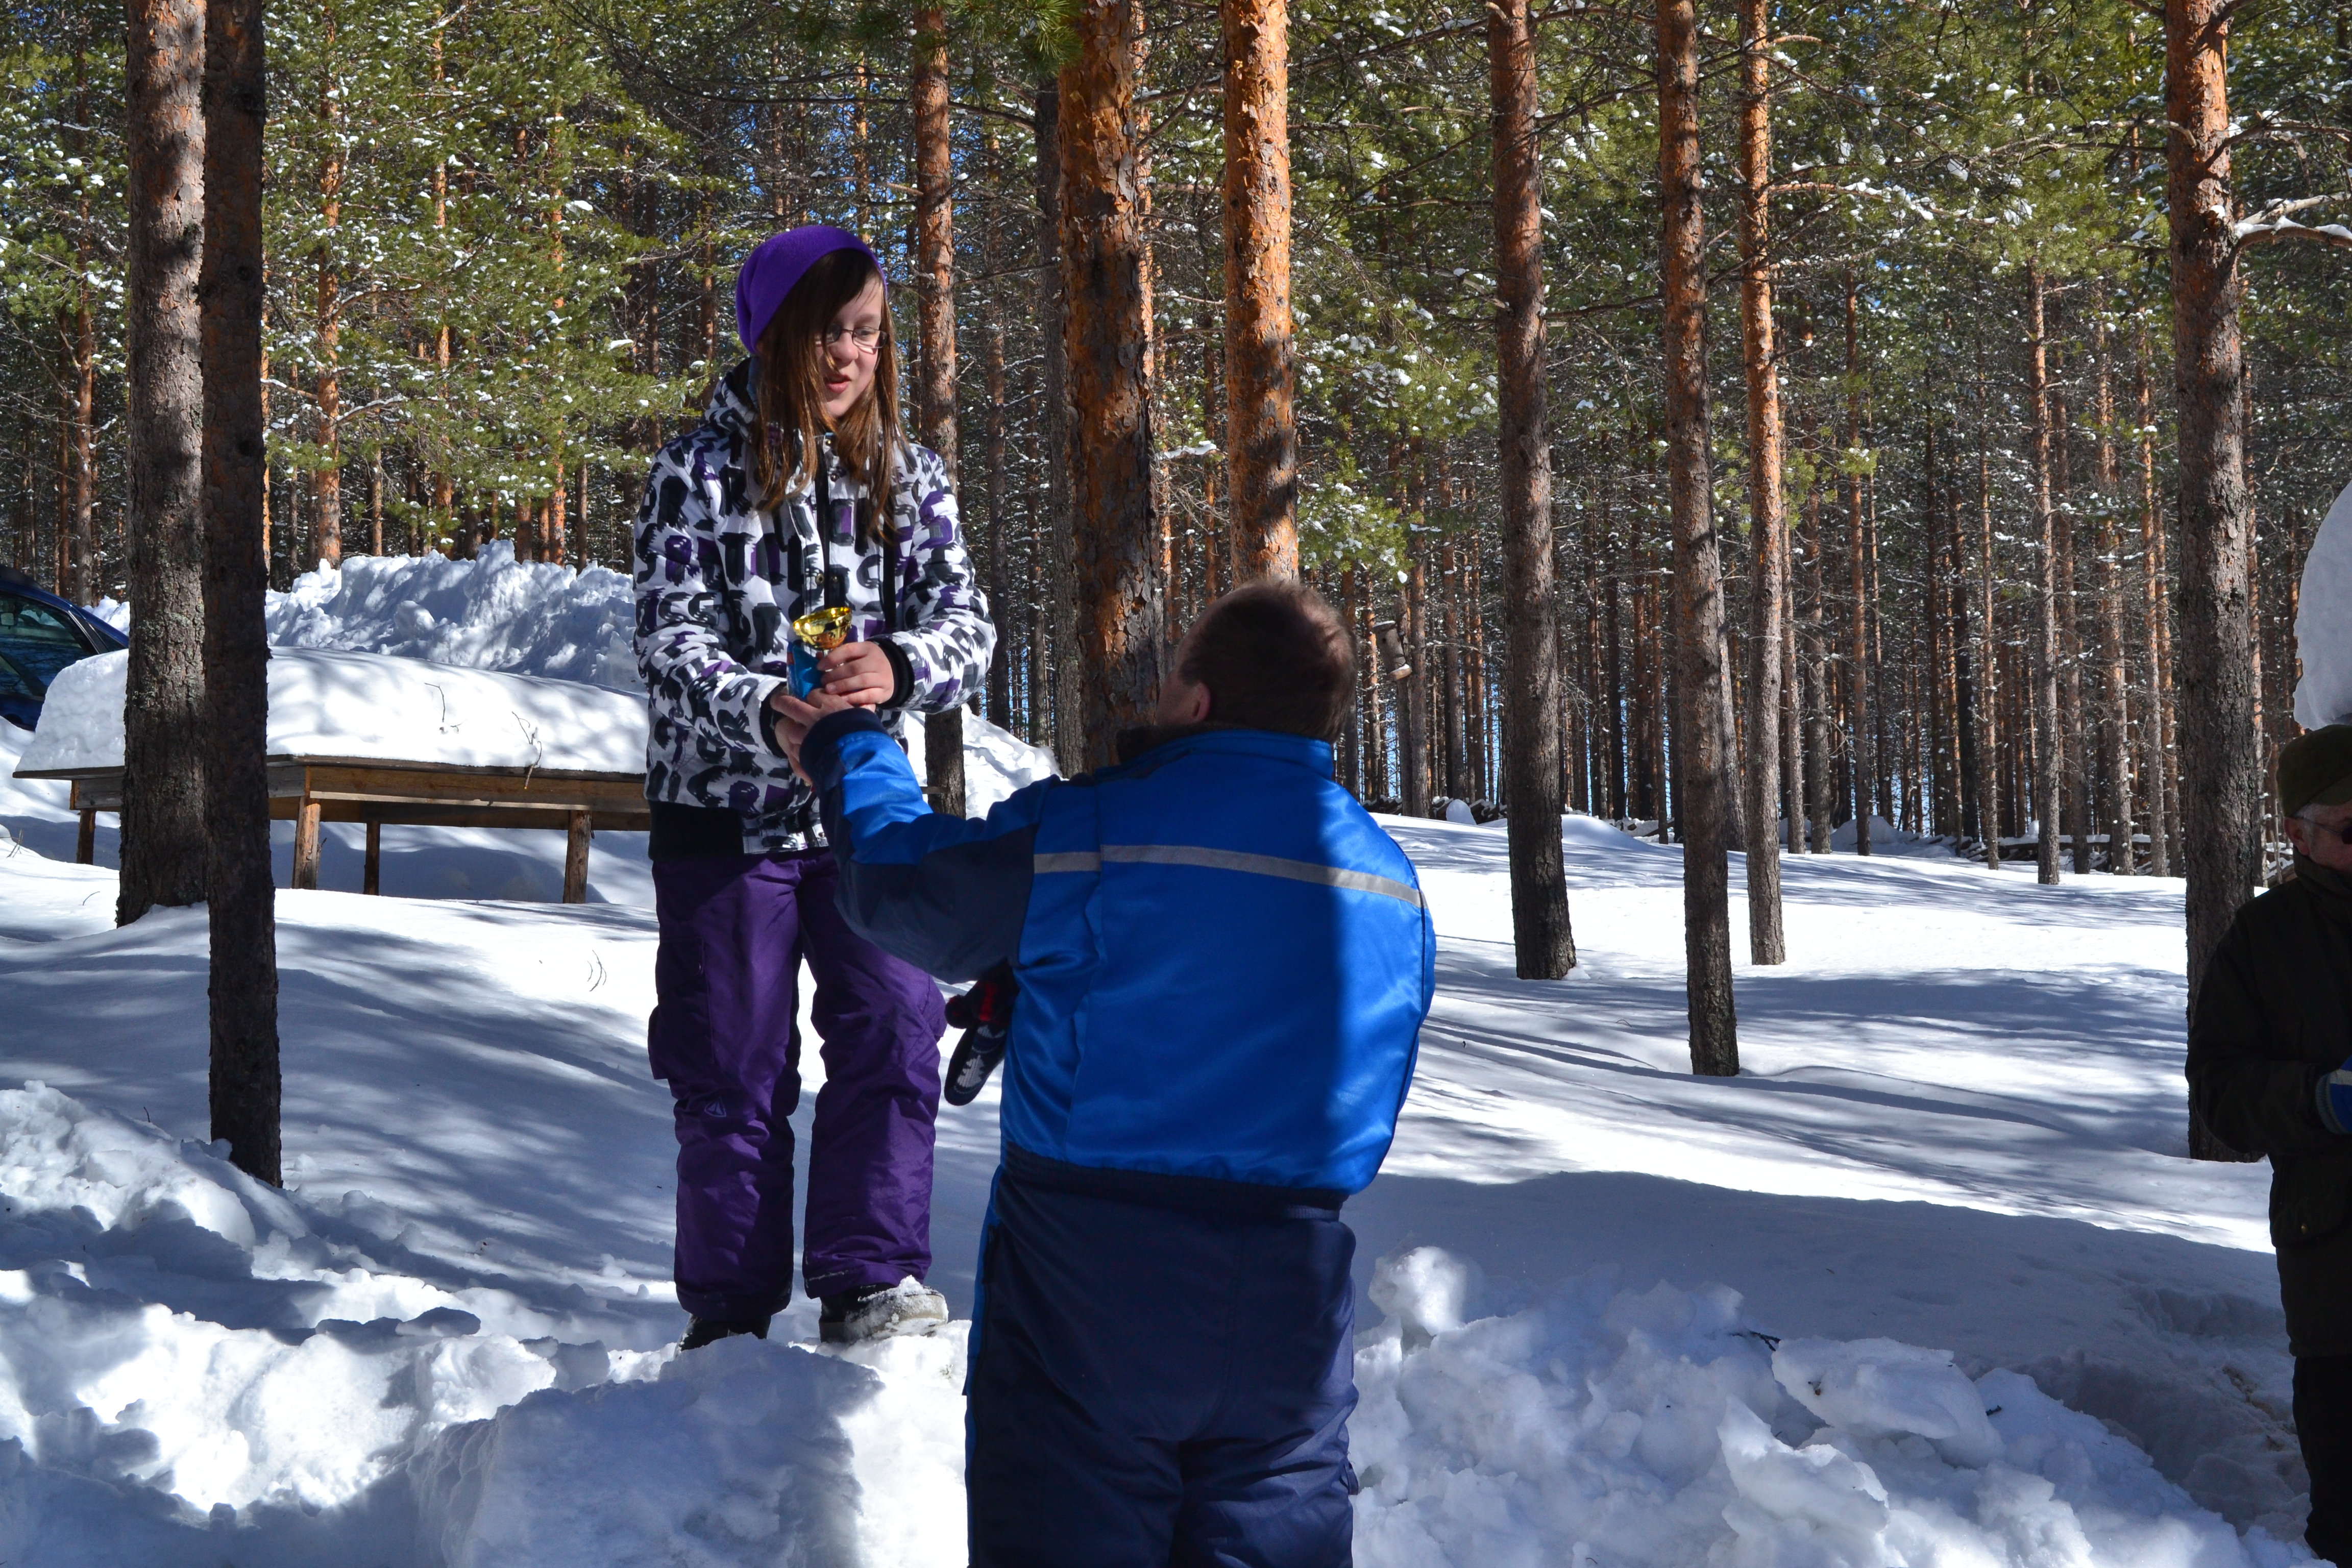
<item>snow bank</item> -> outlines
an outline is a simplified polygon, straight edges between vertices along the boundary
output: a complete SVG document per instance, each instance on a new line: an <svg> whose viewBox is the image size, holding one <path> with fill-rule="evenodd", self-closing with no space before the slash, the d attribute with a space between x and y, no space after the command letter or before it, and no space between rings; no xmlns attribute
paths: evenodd
<svg viewBox="0 0 2352 1568"><path fill-rule="evenodd" d="M34 1085L0 1094L0 1553L5 1562L289 1564L350 1560L360 1534L368 1563L424 1566L961 1563L961 1331L866 1348L853 1361L784 1342L733 1340L690 1356L613 1350L495 1288L451 1289L402 1269L401 1217L358 1192L325 1206L255 1184L208 1150Z"/></svg>
<svg viewBox="0 0 2352 1568"><path fill-rule="evenodd" d="M471 562L426 557L352 557L339 568L321 567L299 578L289 593L269 595L269 638L276 647L374 652L475 668L587 682L618 690L643 692L634 652L634 612L630 579L610 570L518 563L508 542L497 542ZM967 811L978 816L1024 785L1055 774L1052 754L967 711L965 719ZM925 764L920 725L910 721L905 727L908 750L919 776ZM643 714L639 714L639 756L631 767L642 768Z"/></svg>
<svg viewBox="0 0 2352 1568"><path fill-rule="evenodd" d="M734 1339L687 1356L608 1348L595 1289L551 1310L408 1247L415 1226L362 1192L326 1203L255 1184L208 1149L35 1085L0 1094L0 1561L283 1568L333 1560L401 1568L576 1568L580 1565L892 1564L949 1568L965 1562L961 1484L964 1327L834 1355L785 1338L814 1327L802 1303L768 1342ZM2302 1560L2257 1529L2242 1538L2159 1476L2129 1442L2004 1370L1970 1382L1946 1353L1885 1341L1770 1340L1725 1287L1623 1292L1602 1269L1519 1311L1483 1316L1478 1270L1426 1246L1381 1260L1370 1293L1387 1319L1357 1340L1357 1560L1368 1568L1881 1566L1900 1563L2216 1568Z"/></svg>
<svg viewBox="0 0 2352 1568"><path fill-rule="evenodd" d="M474 766L642 773L645 764L647 719L644 696L575 682L436 664L373 653L277 648L270 658L268 751L273 755L352 758ZM83 660L64 671L48 693L36 736L16 765L27 771L120 766L122 763L122 713L129 654L122 651Z"/></svg>
<svg viewBox="0 0 2352 1568"><path fill-rule="evenodd" d="M634 611L630 579L608 569L517 562L509 541L488 543L475 560L393 556L348 558L340 567L322 566L296 579L289 592L269 594L267 614L268 638L274 646L385 653L444 664L587 682L620 689L641 689L633 647Z"/></svg>
<svg viewBox="0 0 2352 1568"><path fill-rule="evenodd" d="M2305 730L2352 720L2352 485L2335 500L2307 552L2300 588L2295 631L2302 672L2294 696L2294 718Z"/></svg>
<svg viewBox="0 0 2352 1568"><path fill-rule="evenodd" d="M1602 1269L1528 1310L1464 1321L1475 1277L1438 1249L1424 1247L1380 1263L1372 1293L1391 1317L1359 1339L1353 1460L1360 1477L1355 1560L1365 1568L1633 1567L1875 1568L1903 1563L2206 1568L2304 1561L2305 1553L2254 1530L2242 1538L2155 1471L2147 1457L2095 1420L2055 1404L2021 1373L1998 1370L1970 1383L1946 1354L1884 1341L1775 1341L1745 1321L1738 1294L1723 1287L1621 1293Z"/></svg>

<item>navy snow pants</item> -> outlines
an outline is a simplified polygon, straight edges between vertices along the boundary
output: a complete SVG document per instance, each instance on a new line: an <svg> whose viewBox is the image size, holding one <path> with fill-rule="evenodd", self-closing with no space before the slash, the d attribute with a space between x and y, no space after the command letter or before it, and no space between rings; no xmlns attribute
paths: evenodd
<svg viewBox="0 0 2352 1568"><path fill-rule="evenodd" d="M2352 1568L2352 1355L2296 1357L2293 1382L2293 1413L2310 1479L2310 1511L2305 1539L2314 1554L2324 1562Z"/></svg>
<svg viewBox="0 0 2352 1568"><path fill-rule="evenodd" d="M1218 1215L1052 1190L1001 1173L984 1237L969 1388L967 1473L971 1568L1346 1568L1351 1562L1353 1472L1348 1462L1345 1422L1353 1409L1351 1233L1333 1211L1297 1210L1290 1218Z"/></svg>

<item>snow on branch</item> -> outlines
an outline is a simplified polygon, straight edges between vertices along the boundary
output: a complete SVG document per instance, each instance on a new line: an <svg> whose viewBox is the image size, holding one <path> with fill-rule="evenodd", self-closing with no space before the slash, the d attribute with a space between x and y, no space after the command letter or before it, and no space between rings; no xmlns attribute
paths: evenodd
<svg viewBox="0 0 2352 1568"><path fill-rule="evenodd" d="M2352 201L2352 192L2278 201L2232 224L2232 236L2241 248L2284 238L2306 239L2352 247L2352 228L2342 224L2307 225L2294 220L2293 215L2323 205Z"/></svg>

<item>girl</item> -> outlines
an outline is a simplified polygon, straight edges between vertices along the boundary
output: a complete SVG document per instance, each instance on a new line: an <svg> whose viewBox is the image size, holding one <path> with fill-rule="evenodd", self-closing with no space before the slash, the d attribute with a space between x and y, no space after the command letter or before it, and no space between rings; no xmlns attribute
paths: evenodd
<svg viewBox="0 0 2352 1568"><path fill-rule="evenodd" d="M835 909L835 872L808 788L793 775L773 731L774 699L787 691L793 618L822 607L846 606L852 639L819 659L824 691L880 711L895 731L905 713L946 710L982 686L995 634L973 582L942 460L901 437L895 358L883 271L869 247L846 230L811 226L772 237L748 257L737 281L738 331L751 356L717 384L703 423L656 456L635 531L636 649L652 702L647 780L659 939L649 1051L654 1074L673 1090L678 1152L675 1272L680 1304L692 1315L683 1349L766 1327L790 1299L793 1234L793 1112L799 1098L796 975L807 961L825 1072L812 1126L803 1272L826 1341L847 1342L925 1328L946 1318L945 1300L921 1284L927 1269L942 1002L929 978L849 931Z"/></svg>

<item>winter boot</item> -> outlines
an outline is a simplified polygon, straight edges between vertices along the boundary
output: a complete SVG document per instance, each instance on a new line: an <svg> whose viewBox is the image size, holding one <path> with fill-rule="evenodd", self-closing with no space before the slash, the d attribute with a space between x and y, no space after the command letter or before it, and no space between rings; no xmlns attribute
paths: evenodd
<svg viewBox="0 0 2352 1568"><path fill-rule="evenodd" d="M825 1343L852 1344L896 1336L928 1333L949 1321L948 1307L943 1296L909 1276L894 1286L872 1285L822 1298L819 1338Z"/></svg>
<svg viewBox="0 0 2352 1568"><path fill-rule="evenodd" d="M769 1317L736 1321L707 1319L697 1316L691 1318L688 1331L678 1344L681 1352L693 1350L728 1337L747 1333L762 1341L767 1337L771 1321Z"/></svg>
<svg viewBox="0 0 2352 1568"><path fill-rule="evenodd" d="M977 1097L1004 1055L1017 988L1008 967L1001 965L978 980L965 994L950 999L945 1006L948 1024L965 1030L952 1054L941 1096L950 1106L966 1106Z"/></svg>

